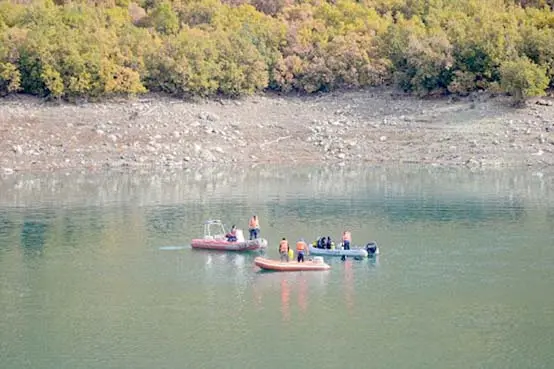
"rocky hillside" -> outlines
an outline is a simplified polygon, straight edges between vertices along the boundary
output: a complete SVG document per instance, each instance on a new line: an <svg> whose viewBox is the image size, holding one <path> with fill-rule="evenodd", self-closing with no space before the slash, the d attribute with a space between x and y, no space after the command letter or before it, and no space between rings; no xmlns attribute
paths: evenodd
<svg viewBox="0 0 554 369"><path fill-rule="evenodd" d="M16 171L121 167L200 167L204 166L261 163L420 163L436 165L484 167L525 166L542 167L554 164L554 108L549 100L531 101L526 109L513 109L505 98L490 98L483 94L460 100L421 100L381 89L366 91L317 95L309 97L288 97L264 95L237 100L186 102L152 95L135 100L76 105L69 104L51 105L29 97L17 96L0 101L0 166L5 174Z"/></svg>

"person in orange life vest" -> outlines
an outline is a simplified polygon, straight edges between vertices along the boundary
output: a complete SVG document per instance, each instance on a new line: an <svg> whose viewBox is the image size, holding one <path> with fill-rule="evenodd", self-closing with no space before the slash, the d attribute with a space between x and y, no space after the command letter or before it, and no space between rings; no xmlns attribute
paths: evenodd
<svg viewBox="0 0 554 369"><path fill-rule="evenodd" d="M289 246L288 242L285 237L283 237L279 245L280 261L284 261L288 262L289 260Z"/></svg>
<svg viewBox="0 0 554 369"><path fill-rule="evenodd" d="M249 222L249 226L250 240L258 238L259 228L259 223L257 215L253 215Z"/></svg>
<svg viewBox="0 0 554 369"><path fill-rule="evenodd" d="M234 224L231 229L225 236L229 242L235 242L237 241L236 232L236 227Z"/></svg>
<svg viewBox="0 0 554 369"><path fill-rule="evenodd" d="M344 250L350 250L351 239L351 235L350 231L344 231L342 237Z"/></svg>
<svg viewBox="0 0 554 369"><path fill-rule="evenodd" d="M304 255L306 251L307 253L308 248L306 243L303 238L296 242L297 258L297 262L304 262Z"/></svg>

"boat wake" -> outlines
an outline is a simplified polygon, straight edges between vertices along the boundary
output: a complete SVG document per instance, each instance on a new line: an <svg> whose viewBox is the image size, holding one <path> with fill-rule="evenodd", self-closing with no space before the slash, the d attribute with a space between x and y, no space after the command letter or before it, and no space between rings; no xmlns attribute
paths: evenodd
<svg viewBox="0 0 554 369"><path fill-rule="evenodd" d="M190 247L188 246L162 246L164 247L159 247L159 250L169 251L176 250L180 250L185 249Z"/></svg>

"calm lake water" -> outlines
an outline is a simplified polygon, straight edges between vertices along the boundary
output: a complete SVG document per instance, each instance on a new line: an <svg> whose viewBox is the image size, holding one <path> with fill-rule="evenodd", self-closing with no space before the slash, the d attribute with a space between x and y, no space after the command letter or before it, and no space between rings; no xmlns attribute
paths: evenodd
<svg viewBox="0 0 554 369"><path fill-rule="evenodd" d="M247 170L163 173L40 175L11 176L0 179L0 368L66 369L257 368L420 368L424 369L465 368L507 369L554 368L554 193L552 176L525 171L474 173L464 170L404 168L282 168L260 167ZM337 239L344 228L351 229L355 245L374 240L381 246L381 256L366 260L326 260L333 266L329 272L262 273L252 264L256 254L236 254L190 250L189 239L201 235L203 219L217 218L245 229L251 213L259 214L263 237L269 240L268 256L277 258L277 241L283 236L312 240L323 233Z"/></svg>

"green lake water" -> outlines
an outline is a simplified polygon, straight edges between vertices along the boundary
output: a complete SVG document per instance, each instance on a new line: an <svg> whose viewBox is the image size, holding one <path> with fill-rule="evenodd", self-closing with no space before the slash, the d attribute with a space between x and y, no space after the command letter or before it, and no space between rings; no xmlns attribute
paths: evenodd
<svg viewBox="0 0 554 369"><path fill-rule="evenodd" d="M0 369L39 369L308 368L439 369L452 368L515 369L554 368L554 192L552 176L524 171L498 171L478 174L464 170L360 167L327 169L258 167L246 170L190 172L13 175L0 179ZM301 236L310 241L322 234L337 239L344 228L352 231L354 245L376 240L382 253L376 258L363 260L325 259L333 267L329 272L261 273L253 264L255 255L190 250L190 239L201 235L203 220L215 217L244 229L253 212L260 216L261 236L269 240L268 256L276 258L278 241L283 235L294 241Z"/></svg>

